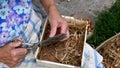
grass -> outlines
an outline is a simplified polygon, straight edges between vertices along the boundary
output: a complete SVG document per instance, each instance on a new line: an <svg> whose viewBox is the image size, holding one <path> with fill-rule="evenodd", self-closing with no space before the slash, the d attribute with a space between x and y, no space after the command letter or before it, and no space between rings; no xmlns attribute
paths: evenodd
<svg viewBox="0 0 120 68"><path fill-rule="evenodd" d="M120 0L117 0L115 4L109 9L107 9L101 12L97 17L93 32L93 34L87 41L88 43L95 46L96 48L98 46L103 42L117 33L119 33L120 31Z"/></svg>

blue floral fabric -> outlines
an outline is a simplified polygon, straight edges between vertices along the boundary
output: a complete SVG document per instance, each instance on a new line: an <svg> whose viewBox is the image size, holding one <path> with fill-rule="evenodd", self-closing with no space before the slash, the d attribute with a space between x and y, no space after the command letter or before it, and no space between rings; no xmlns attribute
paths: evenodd
<svg viewBox="0 0 120 68"><path fill-rule="evenodd" d="M33 0L0 0L0 46L2 46L7 43L11 41L15 38L19 37L26 27L30 18L32 9L31 10L32 3L31 5L32 1Z"/></svg>

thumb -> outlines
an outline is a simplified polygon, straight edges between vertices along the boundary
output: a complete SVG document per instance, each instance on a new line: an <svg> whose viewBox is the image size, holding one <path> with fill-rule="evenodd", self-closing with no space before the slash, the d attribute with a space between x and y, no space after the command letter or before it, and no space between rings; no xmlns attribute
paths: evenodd
<svg viewBox="0 0 120 68"><path fill-rule="evenodd" d="M22 43L21 41L14 41L16 42L11 42L9 45L9 46L14 48L19 47L23 44Z"/></svg>
<svg viewBox="0 0 120 68"><path fill-rule="evenodd" d="M51 37L55 36L57 29L57 25L53 24L55 25L51 25L51 28L49 37Z"/></svg>

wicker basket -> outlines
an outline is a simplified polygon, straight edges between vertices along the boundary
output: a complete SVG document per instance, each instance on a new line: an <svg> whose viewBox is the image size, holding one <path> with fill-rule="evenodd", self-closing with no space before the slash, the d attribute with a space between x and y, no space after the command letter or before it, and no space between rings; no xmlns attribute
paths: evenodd
<svg viewBox="0 0 120 68"><path fill-rule="evenodd" d="M104 60L103 61L104 66L105 64L105 68L120 68L120 33L118 33L118 34L110 38L104 42L98 47L97 48L96 50L102 55Z"/></svg>

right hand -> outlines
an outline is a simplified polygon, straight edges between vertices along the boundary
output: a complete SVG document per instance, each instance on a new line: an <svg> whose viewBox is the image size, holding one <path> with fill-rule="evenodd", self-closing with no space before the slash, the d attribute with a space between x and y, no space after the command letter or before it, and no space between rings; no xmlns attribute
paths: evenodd
<svg viewBox="0 0 120 68"><path fill-rule="evenodd" d="M15 66L19 65L24 58L27 53L27 49L25 48L19 48L22 44L22 42L20 41L13 41L15 42L11 42L2 47L0 47L0 62L2 62L9 66L11 68Z"/></svg>

